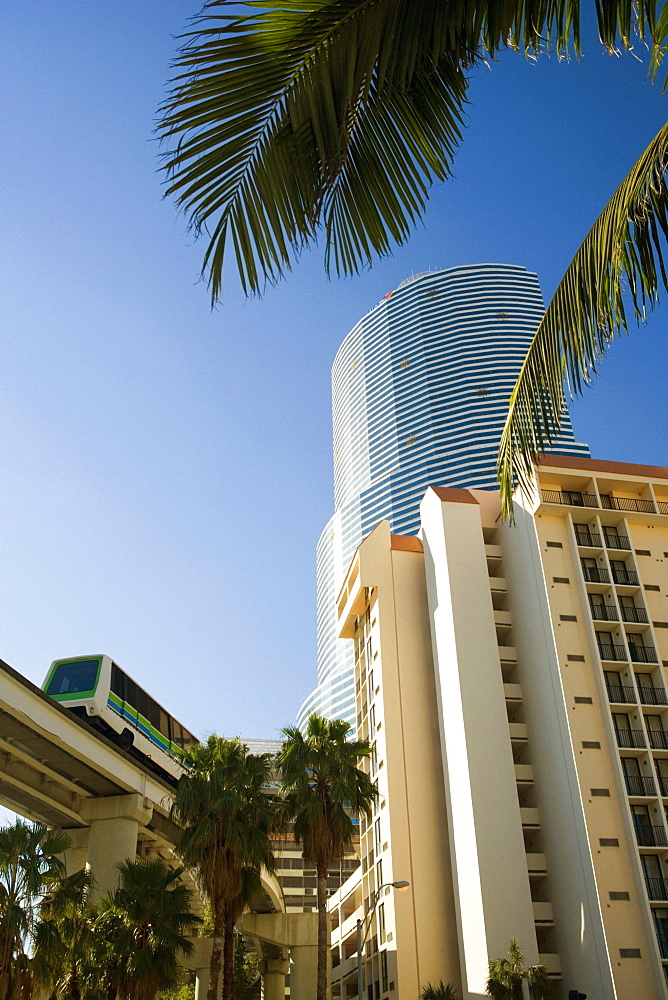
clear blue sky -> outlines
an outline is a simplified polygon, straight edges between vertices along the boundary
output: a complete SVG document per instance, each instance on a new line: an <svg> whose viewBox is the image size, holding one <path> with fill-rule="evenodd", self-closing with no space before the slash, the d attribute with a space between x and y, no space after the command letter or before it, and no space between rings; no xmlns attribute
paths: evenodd
<svg viewBox="0 0 668 1000"><path fill-rule="evenodd" d="M106 651L194 731L269 737L290 722L315 680L314 547L333 508L329 369L338 344L355 321L413 270L488 261L518 263L538 272L546 298L615 186L665 120L668 104L645 79L645 66L628 56L611 58L589 37L582 64L544 60L535 66L511 54L473 77L467 130L452 181L435 189L426 219L405 248L354 281L326 280L319 251L308 254L286 282L260 300L245 302L231 273L223 306L211 313L205 285L197 282L203 246L195 245L162 192L152 127L180 32L198 5L190 0L144 3L127 0L36 0L4 5L1 17L3 59L1 462L2 586L1 657L39 684L54 657ZM643 331L614 349L593 389L572 409L576 434L600 458L668 465L664 399L668 380L664 334L668 311L663 307Z"/></svg>

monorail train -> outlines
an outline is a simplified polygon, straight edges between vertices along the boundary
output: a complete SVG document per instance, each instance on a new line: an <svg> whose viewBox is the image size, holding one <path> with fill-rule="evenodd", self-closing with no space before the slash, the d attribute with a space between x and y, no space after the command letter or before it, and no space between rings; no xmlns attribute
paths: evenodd
<svg viewBox="0 0 668 1000"><path fill-rule="evenodd" d="M184 771L179 761L183 747L198 740L153 699L105 654L56 660L52 663L42 689L54 699L112 739L124 750L134 749L177 780Z"/></svg>

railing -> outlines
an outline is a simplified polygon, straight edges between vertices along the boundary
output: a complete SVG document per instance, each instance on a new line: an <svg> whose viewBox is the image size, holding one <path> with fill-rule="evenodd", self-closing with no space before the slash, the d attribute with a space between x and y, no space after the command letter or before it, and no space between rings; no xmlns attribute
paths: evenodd
<svg viewBox="0 0 668 1000"><path fill-rule="evenodd" d="M632 686L624 686L606 683L606 685L609 701L612 703L635 703L636 699L634 690Z"/></svg>
<svg viewBox="0 0 668 1000"><path fill-rule="evenodd" d="M668 884L664 878L660 877L652 877L646 876L645 880L648 898L653 901L660 900L664 900L668 899Z"/></svg>
<svg viewBox="0 0 668 1000"><path fill-rule="evenodd" d="M646 747L645 733L641 730L621 729L616 729L617 744L621 748L631 749L632 748L642 748Z"/></svg>
<svg viewBox="0 0 668 1000"><path fill-rule="evenodd" d="M627 659L625 647L622 645L598 642L598 648L601 659L611 661L623 661Z"/></svg>
<svg viewBox="0 0 668 1000"><path fill-rule="evenodd" d="M656 786L653 778L640 775L624 774L627 793L631 796L652 796L656 795Z"/></svg>
<svg viewBox="0 0 668 1000"><path fill-rule="evenodd" d="M665 689L659 688L639 686L639 691L641 704L646 705L668 705L668 700Z"/></svg>
<svg viewBox="0 0 668 1000"><path fill-rule="evenodd" d="M635 829L638 846L668 846L668 842L665 830L663 826L652 825L645 823L635 822Z"/></svg>
<svg viewBox="0 0 668 1000"><path fill-rule="evenodd" d="M644 608L632 607L622 605L621 610L622 614L622 618L624 622L644 624L648 624L648 616L646 611Z"/></svg>
<svg viewBox="0 0 668 1000"><path fill-rule="evenodd" d="M597 620L618 621L619 617L616 607L612 606L590 604L593 619Z"/></svg>
<svg viewBox="0 0 668 1000"><path fill-rule="evenodd" d="M597 498L594 494L583 493L578 491L557 491L544 489L541 491L543 502L571 506L597 508L599 506Z"/></svg>
<svg viewBox="0 0 668 1000"><path fill-rule="evenodd" d="M668 502L662 501L657 501L658 510L660 514L668 514Z"/></svg>
<svg viewBox="0 0 668 1000"><path fill-rule="evenodd" d="M661 774L659 774L658 778L660 791L662 796L668 796L668 777Z"/></svg>
<svg viewBox="0 0 668 1000"><path fill-rule="evenodd" d="M657 730L649 729L650 744L652 749L661 750L668 750L668 733L663 730Z"/></svg>
<svg viewBox="0 0 668 1000"><path fill-rule="evenodd" d="M610 583L610 577L607 569L592 567L588 567L582 566L585 581L592 583Z"/></svg>
<svg viewBox="0 0 668 1000"><path fill-rule="evenodd" d="M601 548L602 546L601 536L595 532L583 532L576 529L575 533L578 546Z"/></svg>
<svg viewBox="0 0 668 1000"><path fill-rule="evenodd" d="M606 509L625 511L648 513L657 513L653 501L633 498L624 498L601 494L601 506Z"/></svg>
<svg viewBox="0 0 668 1000"><path fill-rule="evenodd" d="M656 931L657 935L657 940L659 947L660 955L662 959L668 959L668 940L664 934L660 932L657 927Z"/></svg>
<svg viewBox="0 0 668 1000"><path fill-rule="evenodd" d="M616 584L621 585L639 586L639 581L637 573L635 571L625 570L623 571L613 568L613 579Z"/></svg>
<svg viewBox="0 0 668 1000"><path fill-rule="evenodd" d="M631 546L629 538L623 535L617 535L613 536L606 533L604 528L604 530L606 545L610 549L625 550L631 551Z"/></svg>
<svg viewBox="0 0 668 1000"><path fill-rule="evenodd" d="M629 642L629 649L632 662L643 663L658 663L658 660L656 651L653 647L647 646L642 646Z"/></svg>

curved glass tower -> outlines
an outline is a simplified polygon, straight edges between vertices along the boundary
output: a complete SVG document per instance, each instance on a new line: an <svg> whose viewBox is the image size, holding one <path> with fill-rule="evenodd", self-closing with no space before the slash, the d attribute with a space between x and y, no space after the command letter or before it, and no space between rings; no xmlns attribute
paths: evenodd
<svg viewBox="0 0 668 1000"><path fill-rule="evenodd" d="M355 727L352 644L336 638L335 598L356 547L381 519L389 518L394 533L415 534L419 528L419 504L429 485L496 489L496 452L505 420L508 398L544 308L537 276L520 266L485 264L416 274L404 281L353 327L336 354L332 370L335 512L319 539L316 558L318 686L301 707L297 724L302 726L311 712L317 711L329 718L345 718ZM569 419L551 452L588 456L588 447L575 442Z"/></svg>

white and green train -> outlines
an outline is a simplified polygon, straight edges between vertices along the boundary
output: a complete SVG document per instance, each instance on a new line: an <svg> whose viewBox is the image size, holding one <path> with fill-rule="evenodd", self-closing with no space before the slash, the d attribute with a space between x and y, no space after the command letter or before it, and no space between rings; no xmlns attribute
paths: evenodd
<svg viewBox="0 0 668 1000"><path fill-rule="evenodd" d="M198 740L105 654L56 660L52 663L42 689L55 700L113 740L126 751L132 748L147 758L156 766L178 779L183 772L180 759L183 747Z"/></svg>

